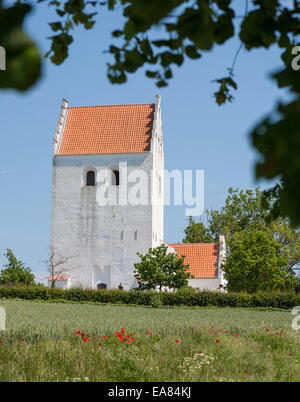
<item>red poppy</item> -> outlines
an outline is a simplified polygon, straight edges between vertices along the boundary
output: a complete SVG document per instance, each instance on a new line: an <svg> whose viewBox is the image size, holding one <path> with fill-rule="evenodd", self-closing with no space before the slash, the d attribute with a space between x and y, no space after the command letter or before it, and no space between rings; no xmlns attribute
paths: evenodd
<svg viewBox="0 0 300 402"><path fill-rule="evenodd" d="M218 339L217 338L216 343L220 343L220 340Z"/></svg>
<svg viewBox="0 0 300 402"><path fill-rule="evenodd" d="M130 338L131 341L134 341L134 338Z"/></svg>
<svg viewBox="0 0 300 402"><path fill-rule="evenodd" d="M147 334L150 334L149 330L148 332L147 330Z"/></svg>
<svg viewBox="0 0 300 402"><path fill-rule="evenodd" d="M123 327L121 330L122 333L125 333L125 329Z"/></svg>
<svg viewBox="0 0 300 402"><path fill-rule="evenodd" d="M87 342L87 338L88 339L86 336L83 340L83 342Z"/></svg>
<svg viewBox="0 0 300 402"><path fill-rule="evenodd" d="M179 341L180 340L176 340L177 344Z"/></svg>
<svg viewBox="0 0 300 402"><path fill-rule="evenodd" d="M246 339L245 337L245 341L248 341L247 337Z"/></svg>
<svg viewBox="0 0 300 402"><path fill-rule="evenodd" d="M19 342L24 342L23 339L20 339Z"/></svg>
<svg viewBox="0 0 300 402"><path fill-rule="evenodd" d="M74 333L77 335L80 334L80 331L78 331Z"/></svg>
<svg viewBox="0 0 300 402"><path fill-rule="evenodd" d="M289 356L293 356L291 352L289 355Z"/></svg>
<svg viewBox="0 0 300 402"><path fill-rule="evenodd" d="M266 329L266 331L269 331L269 329Z"/></svg>
<svg viewBox="0 0 300 402"><path fill-rule="evenodd" d="M126 341L129 343L130 343L130 340Z"/></svg>
<svg viewBox="0 0 300 402"><path fill-rule="evenodd" d="M4 342L0 340L0 343L2 343Z"/></svg>
<svg viewBox="0 0 300 402"><path fill-rule="evenodd" d="M202 352L202 350L201 350L197 353L201 354Z"/></svg>
<svg viewBox="0 0 300 402"><path fill-rule="evenodd" d="M239 334L238 333L233 336L237 336L238 338Z"/></svg>
<svg viewBox="0 0 300 402"><path fill-rule="evenodd" d="M98 345L99 347L101 345L101 341Z"/></svg>
<svg viewBox="0 0 300 402"><path fill-rule="evenodd" d="M108 337L106 336L102 337L105 339Z"/></svg>
<svg viewBox="0 0 300 402"><path fill-rule="evenodd" d="M225 333L228 333L229 331L230 330L226 330Z"/></svg>

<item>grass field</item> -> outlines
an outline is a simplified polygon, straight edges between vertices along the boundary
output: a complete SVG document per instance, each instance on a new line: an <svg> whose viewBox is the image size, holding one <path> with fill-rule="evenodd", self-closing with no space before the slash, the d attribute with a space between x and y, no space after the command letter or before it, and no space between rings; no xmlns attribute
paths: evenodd
<svg viewBox="0 0 300 402"><path fill-rule="evenodd" d="M138 307L79 304L63 304L0 300L0 306L5 307L7 318L7 328L0 335L0 381L177 381L300 381L300 331L293 330L291 326L293 315L287 311L267 311L223 308L173 309L161 309Z"/></svg>

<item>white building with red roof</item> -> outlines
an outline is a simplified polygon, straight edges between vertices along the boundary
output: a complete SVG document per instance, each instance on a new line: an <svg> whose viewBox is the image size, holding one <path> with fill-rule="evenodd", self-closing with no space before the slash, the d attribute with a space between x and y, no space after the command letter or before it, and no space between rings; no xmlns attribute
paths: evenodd
<svg viewBox="0 0 300 402"><path fill-rule="evenodd" d="M74 286L81 286L96 289L115 289L121 284L124 289L131 289L138 286L133 274L134 263L140 261L137 252L143 254L162 243L164 238L164 158L161 113L161 100L159 94L155 103L147 104L70 107L67 101L63 101L55 136L53 149L51 246L57 258L65 258L68 262L63 276L59 278L59 287L66 288ZM225 248L222 244L170 244L170 251L186 256L186 261L194 278L190 280L190 284L195 287L215 289L224 282L220 264L224 258Z"/></svg>

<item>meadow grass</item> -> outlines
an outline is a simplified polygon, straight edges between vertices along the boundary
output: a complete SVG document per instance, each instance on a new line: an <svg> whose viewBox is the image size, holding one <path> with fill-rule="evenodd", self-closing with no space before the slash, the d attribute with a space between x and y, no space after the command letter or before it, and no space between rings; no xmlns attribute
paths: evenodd
<svg viewBox="0 0 300 402"><path fill-rule="evenodd" d="M7 318L7 329L0 333L0 381L164 381L300 381L300 331L293 330L291 326L293 317L290 311L268 311L231 308L201 308L196 309L180 308L175 309L77 304L44 303L23 301L0 300L0 306L5 307ZM121 342L115 333L120 332L124 328L124 338L128 333L133 334L127 339ZM84 332L84 336L74 333L78 331ZM134 341L127 342L131 337Z"/></svg>

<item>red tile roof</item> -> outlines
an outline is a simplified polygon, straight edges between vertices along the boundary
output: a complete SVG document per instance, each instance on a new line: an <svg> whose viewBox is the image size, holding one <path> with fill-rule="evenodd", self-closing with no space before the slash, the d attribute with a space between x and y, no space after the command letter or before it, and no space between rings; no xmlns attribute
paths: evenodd
<svg viewBox="0 0 300 402"><path fill-rule="evenodd" d="M65 126L58 155L122 154L123 153L142 153L150 151L150 143L155 104L138 104L134 105L89 106L85 107L68 107Z"/></svg>
<svg viewBox="0 0 300 402"><path fill-rule="evenodd" d="M175 249L178 253L178 257L185 256L184 263L190 266L189 270L195 278L215 278L217 274L218 250L219 246L217 243L188 243L184 244L169 244L169 246Z"/></svg>
<svg viewBox="0 0 300 402"><path fill-rule="evenodd" d="M53 281L51 280L60 281L66 281L71 277L69 276L55 276L54 279L51 275L51 277L48 277L48 281Z"/></svg>

